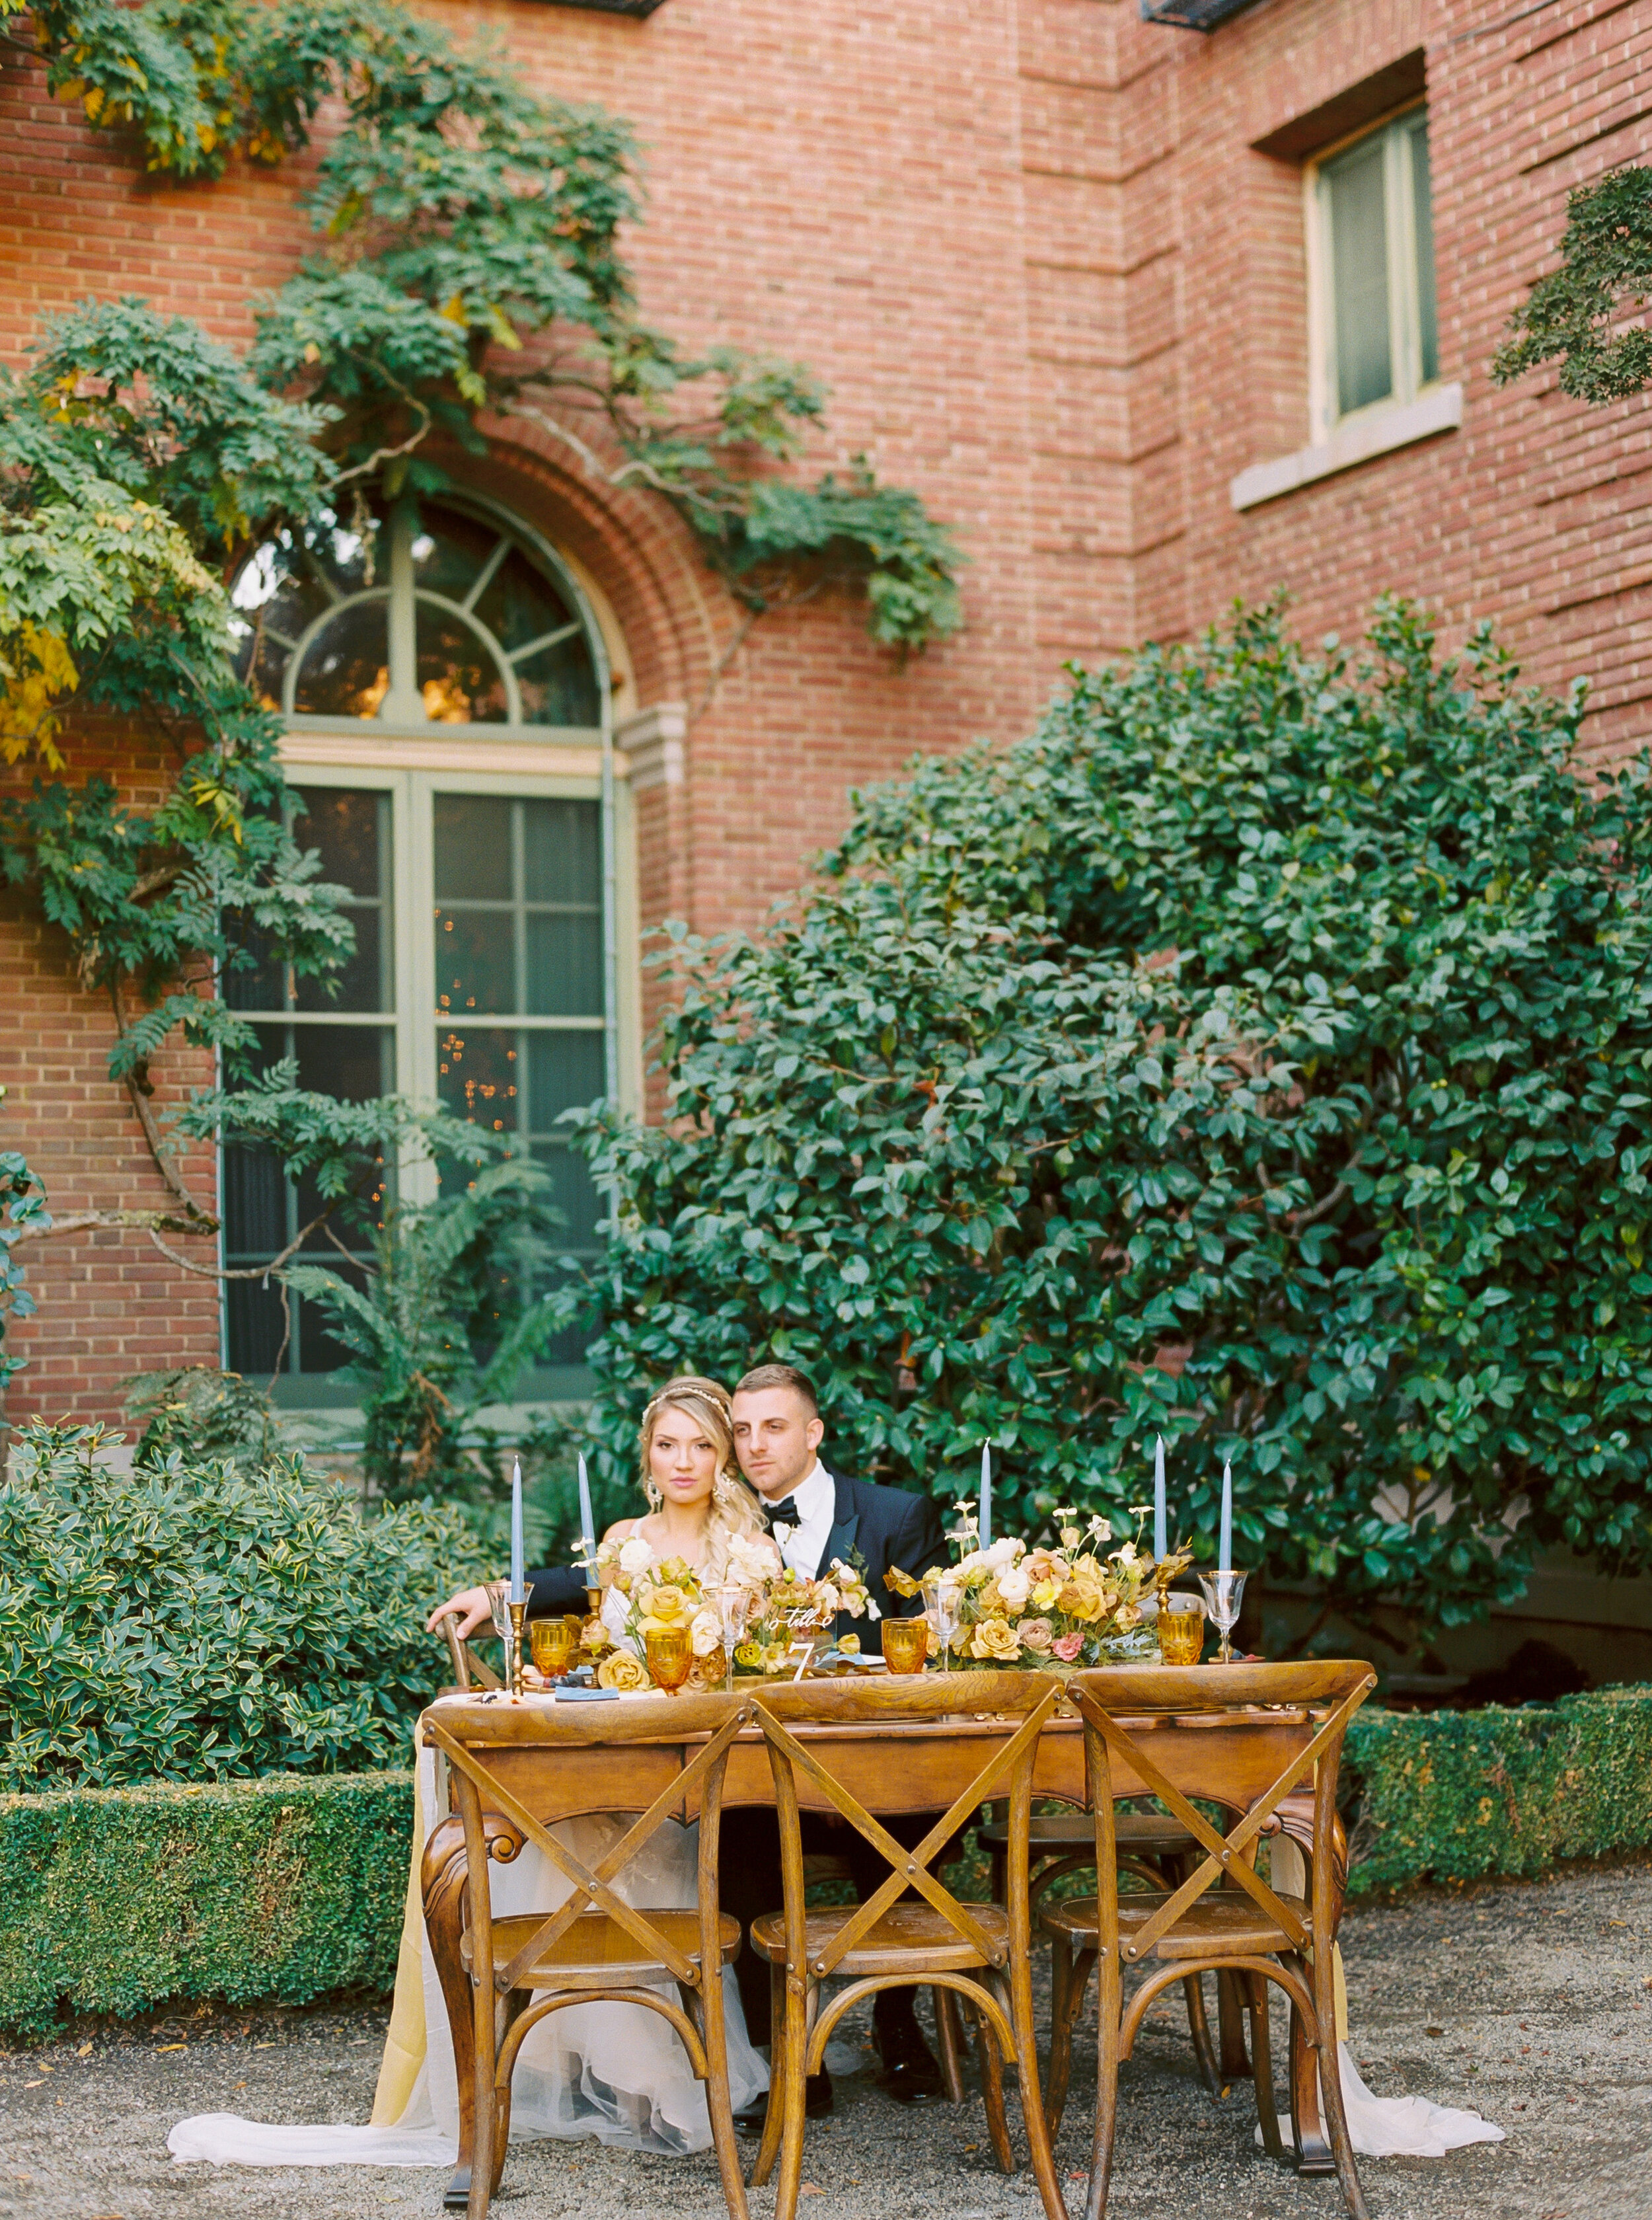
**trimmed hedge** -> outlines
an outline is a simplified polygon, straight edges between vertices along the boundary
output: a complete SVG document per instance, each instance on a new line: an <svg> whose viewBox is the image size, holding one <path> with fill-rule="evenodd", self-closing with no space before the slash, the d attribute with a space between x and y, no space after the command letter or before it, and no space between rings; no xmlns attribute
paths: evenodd
<svg viewBox="0 0 1652 2220"><path fill-rule="evenodd" d="M350 1986L387 1992L394 1981L410 1848L411 1774L389 1772L0 1797L0 2026L37 2035L76 2012L129 2015L172 1999L209 1997L298 2004ZM1356 1799L1351 1891L1359 1894L1419 1880L1537 1874L1558 1859L1618 1854L1652 1844L1652 1687L1625 1687L1563 1699L1552 1706L1418 1716L1366 1708L1350 1729L1343 1776Z"/></svg>
<svg viewBox="0 0 1652 2220"><path fill-rule="evenodd" d="M299 2004L345 1987L386 1991L393 1985L406 1892L413 1811L412 1774L402 1771L352 1775L274 1776L246 1781L0 1796L0 2027L42 2035L63 2017L85 2013L134 2014L170 1999L210 1997Z"/></svg>
<svg viewBox="0 0 1652 2220"><path fill-rule="evenodd" d="M1357 1795L1350 1893L1362 1893L1425 1879L1463 1880L1489 1875L1532 1876L1561 1859L1605 1855L1652 1844L1652 1687L1625 1685L1568 1697L1549 1705L1457 1713L1401 1714L1367 1706L1350 1724L1343 1767Z"/></svg>

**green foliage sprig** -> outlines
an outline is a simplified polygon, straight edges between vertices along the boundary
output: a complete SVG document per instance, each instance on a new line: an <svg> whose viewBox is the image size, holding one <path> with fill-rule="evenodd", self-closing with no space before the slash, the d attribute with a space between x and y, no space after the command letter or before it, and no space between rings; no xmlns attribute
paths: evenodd
<svg viewBox="0 0 1652 2220"><path fill-rule="evenodd" d="M1581 706L1526 694L1487 639L1443 663L1414 611L1380 611L1368 666L1303 654L1269 610L1190 652L1145 650L1126 668L1080 677L1029 742L934 764L869 795L821 882L766 939L678 950L686 989L663 1032L671 1119L647 1131L602 1112L574 1121L620 1212L595 1303L600 1420L617 1474L647 1384L678 1369L733 1376L763 1353L801 1362L827 1389L831 1452L845 1469L956 1494L988 1436L995 1445L1001 1531L1033 1533L1063 1501L1118 1517L1141 1493L1156 1431L1168 1440L1176 1526L1213 1548L1221 1457L1234 1457L1239 1534L1254 1562L1325 1582L1345 1612L1400 1606L1422 1621L1460 1620L1521 1592L1535 1550L1560 1542L1626 1570L1652 1562L1652 1204L1645 1135L1652 1094L1652 878L1644 764L1586 786L1568 767Z"/></svg>
<svg viewBox="0 0 1652 2220"><path fill-rule="evenodd" d="M14 1253L18 1241L27 1232L41 1230L50 1225L43 1185L20 1151L0 1150L0 1391L24 1361L5 1352L3 1344L9 1320L31 1315L35 1306L33 1293L23 1284L22 1269ZM0 1087L0 1101L6 1091Z"/></svg>
<svg viewBox="0 0 1652 2220"><path fill-rule="evenodd" d="M1652 330L1624 319L1644 309L1652 293L1652 169L1630 165L1570 192L1559 268L1536 282L1526 301L1510 319L1507 337L1491 365L1493 382L1503 386L1549 360L1559 361L1559 389L1571 397L1598 403L1629 397L1652 383Z"/></svg>
<svg viewBox="0 0 1652 2220"><path fill-rule="evenodd" d="M410 1506L369 1518L336 1489L309 1478L296 1459L277 1457L251 1471L171 1451L162 1462L118 1472L99 1459L107 1442L99 1429L34 1425L19 1436L0 1493L0 1781L5 1790L375 1768L405 1755L408 1724L440 1677L440 1662L421 1625L431 1600L474 1574L474 1537L459 1511Z"/></svg>
<svg viewBox="0 0 1652 2220"><path fill-rule="evenodd" d="M514 408L535 415L601 477L651 486L690 522L708 557L754 610L796 590L798 570L864 586L875 638L908 651L957 627L957 546L913 493L881 486L864 464L808 486L776 476L824 414L819 384L804 370L720 348L691 356L639 320L619 233L641 214L628 129L600 109L532 94L502 53L464 46L388 0L278 0L269 7L215 0L46 0L31 18L53 91L78 100L95 127L136 131L150 167L184 179L219 177L236 150L268 162L309 145L323 103L339 103L343 124L321 147L309 209L328 242L265 308L251 363L271 391L297 392L331 418L351 471L381 474L390 496L446 483L427 442L438 429L476 450L479 413ZM567 421L586 412L623 458L612 468Z"/></svg>

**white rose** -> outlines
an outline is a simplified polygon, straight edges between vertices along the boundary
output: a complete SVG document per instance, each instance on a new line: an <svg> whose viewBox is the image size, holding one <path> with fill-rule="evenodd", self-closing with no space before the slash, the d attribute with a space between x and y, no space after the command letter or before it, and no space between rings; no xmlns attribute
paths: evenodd
<svg viewBox="0 0 1652 2220"><path fill-rule="evenodd" d="M999 1591L1005 1605L1011 1612L1019 1612L1025 1605L1031 1592L1032 1582L1029 1575L1019 1566L1013 1566L1000 1574L998 1582Z"/></svg>
<svg viewBox="0 0 1652 2220"><path fill-rule="evenodd" d="M839 1593L836 1587L830 1581L823 1581L818 1584L817 1595L819 1611L825 1616L835 1616L842 1606Z"/></svg>
<svg viewBox="0 0 1652 2220"><path fill-rule="evenodd" d="M984 1554L982 1561L995 1570L1000 1570L1013 1563L1025 1552L1025 1543L1018 1538L1006 1537L993 1543Z"/></svg>
<svg viewBox="0 0 1652 2220"><path fill-rule="evenodd" d="M709 1656L721 1646L721 1631L718 1613L705 1608L696 1614L691 1623L691 1639L695 1656L702 1658Z"/></svg>
<svg viewBox="0 0 1652 2220"><path fill-rule="evenodd" d="M652 1550L646 1541L638 1537L633 1537L626 1542L620 1549L619 1559L620 1569L627 1575L634 1575L648 1568L654 1562Z"/></svg>

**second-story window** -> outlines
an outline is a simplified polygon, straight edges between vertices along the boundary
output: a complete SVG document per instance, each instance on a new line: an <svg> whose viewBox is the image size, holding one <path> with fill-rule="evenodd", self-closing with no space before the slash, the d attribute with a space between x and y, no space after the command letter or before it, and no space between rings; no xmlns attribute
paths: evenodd
<svg viewBox="0 0 1652 2220"><path fill-rule="evenodd" d="M1418 105L1318 161L1309 178L1319 396L1318 430L1321 437L1357 411L1408 402L1439 376L1427 111Z"/></svg>

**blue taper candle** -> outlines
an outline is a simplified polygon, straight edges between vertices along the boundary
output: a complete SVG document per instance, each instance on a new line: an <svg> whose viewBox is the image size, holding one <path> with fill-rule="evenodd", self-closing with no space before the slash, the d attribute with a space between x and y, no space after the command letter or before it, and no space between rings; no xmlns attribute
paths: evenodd
<svg viewBox="0 0 1652 2220"><path fill-rule="evenodd" d="M1156 1436L1156 1440L1154 1498L1154 1556L1156 1562L1162 1562L1168 1555L1168 1525L1165 1457L1162 1436Z"/></svg>
<svg viewBox="0 0 1652 2220"><path fill-rule="evenodd" d="M510 1544L510 1601L519 1603L525 1600L525 1574L522 1495L520 1459L514 1463L512 1498Z"/></svg>
<svg viewBox="0 0 1652 2220"><path fill-rule="evenodd" d="M978 1544L983 1550L989 1546L991 1540L991 1494L992 1487L989 1439L982 1444L978 1524Z"/></svg>
<svg viewBox="0 0 1652 2220"><path fill-rule="evenodd" d="M595 1578L595 1543L593 1513L585 1456L581 1452L577 1461L578 1487L583 1557L587 1571L587 1586L594 1584Z"/></svg>
<svg viewBox="0 0 1652 2220"><path fill-rule="evenodd" d="M1232 1571L1232 1489L1231 1463L1225 1462L1221 1506L1219 1570L1224 1572Z"/></svg>

